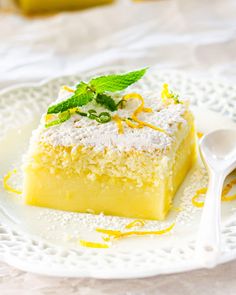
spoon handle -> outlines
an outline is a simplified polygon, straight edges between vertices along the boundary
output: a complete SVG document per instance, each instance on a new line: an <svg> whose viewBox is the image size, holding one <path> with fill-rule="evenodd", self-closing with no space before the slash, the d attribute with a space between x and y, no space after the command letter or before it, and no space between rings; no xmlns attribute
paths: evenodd
<svg viewBox="0 0 236 295"><path fill-rule="evenodd" d="M205 267L214 267L216 264L220 253L221 227L221 197L223 184L224 180L224 176L213 171L209 171L209 181L208 190L206 195L205 202L201 218L199 230L196 245L196 258L198 263Z"/></svg>

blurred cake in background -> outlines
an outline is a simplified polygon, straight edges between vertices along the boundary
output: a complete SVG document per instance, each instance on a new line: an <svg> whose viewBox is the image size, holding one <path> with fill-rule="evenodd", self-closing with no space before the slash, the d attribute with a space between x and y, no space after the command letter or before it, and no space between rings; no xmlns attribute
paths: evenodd
<svg viewBox="0 0 236 295"><path fill-rule="evenodd" d="M66 10L71 10L82 9L93 6L105 4L114 2L114 0L16 0L23 12L28 14L35 13L51 12L55 11Z"/></svg>

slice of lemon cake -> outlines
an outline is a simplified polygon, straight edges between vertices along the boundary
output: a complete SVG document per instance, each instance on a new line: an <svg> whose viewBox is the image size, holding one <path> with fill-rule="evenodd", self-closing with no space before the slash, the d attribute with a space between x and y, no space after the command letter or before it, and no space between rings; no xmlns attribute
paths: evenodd
<svg viewBox="0 0 236 295"><path fill-rule="evenodd" d="M81 82L73 88L65 86L60 91L58 100L51 106L41 120L40 126L34 131L24 165L24 199L27 204L77 212L101 213L121 216L163 220L168 212L176 191L195 160L195 134L193 117L188 107L188 103L179 100L178 96L168 91L168 85L164 85L162 92L141 93L136 91L119 92L140 79L144 74L146 69L121 75L112 75L95 78L86 83Z"/></svg>

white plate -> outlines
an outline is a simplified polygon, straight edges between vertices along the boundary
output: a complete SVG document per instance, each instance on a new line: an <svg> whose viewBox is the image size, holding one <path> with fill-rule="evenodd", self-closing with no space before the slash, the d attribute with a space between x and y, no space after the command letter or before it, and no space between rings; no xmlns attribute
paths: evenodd
<svg viewBox="0 0 236 295"><path fill-rule="evenodd" d="M131 220L123 218L70 213L41 208L25 206L19 196L7 193L1 187L0 192L0 258L13 266L29 271L49 275L80 277L113 278L130 278L143 277L166 273L171 273L195 269L202 267L194 258L194 246L201 210L192 206L190 197L196 189L205 184L207 180L203 167L200 173L196 167L188 177L175 198L175 206L181 206L184 210L179 213L172 211L166 222L148 222L146 228L162 228L167 226L172 220L176 220L176 224L172 232L163 236L127 238L116 242L108 249L90 249L81 247L78 242L79 238L101 241L101 237L94 232L95 227L120 228ZM29 85L9 89L0 94L0 157L1 161L0 172L1 177L14 167L19 166L21 162L22 154L26 151L32 130L37 126L40 116L50 101L55 97L60 85L72 83L81 79L85 79L91 75L88 73L81 76L59 78L37 85ZM170 83L174 90L185 96L187 95L193 104L198 130L204 133L220 128L236 128L236 124L231 119L236 118L236 87L221 82L192 79L181 73L172 71L160 72L153 69L145 77L143 82L137 86L141 89L160 89L160 85L164 82ZM236 258L236 202L222 203L222 252L219 264ZM214 109L225 116L205 109ZM16 177L16 186L20 179Z"/></svg>

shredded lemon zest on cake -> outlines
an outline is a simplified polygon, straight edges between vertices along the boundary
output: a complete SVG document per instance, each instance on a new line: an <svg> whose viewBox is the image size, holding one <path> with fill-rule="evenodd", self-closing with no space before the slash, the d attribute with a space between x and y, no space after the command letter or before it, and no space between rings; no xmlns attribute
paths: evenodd
<svg viewBox="0 0 236 295"><path fill-rule="evenodd" d="M18 173L17 172L17 170L15 169L12 171L10 171L4 176L3 181L3 186L5 190L16 194L20 194L18 195L22 194L22 192L12 187L8 184L8 180L11 178L12 174Z"/></svg>
<svg viewBox="0 0 236 295"><path fill-rule="evenodd" d="M127 119L125 121L128 126L132 128L142 128L145 126L151 128L160 132L165 132L164 130L160 128L149 123L143 121L137 118L137 115L141 113L142 112L150 112L154 111L150 108L148 108L144 107L144 100L142 96L140 94L136 93L129 93L131 94L124 95L122 99L126 100L133 99L137 99L141 101L141 103L138 107L133 113L131 117L132 119L133 120L139 124L139 125L134 124Z"/></svg>
<svg viewBox="0 0 236 295"><path fill-rule="evenodd" d="M75 90L65 85L61 88L64 90L68 91L69 92L73 92L74 94Z"/></svg>
<svg viewBox="0 0 236 295"><path fill-rule="evenodd" d="M131 222L125 226L125 229L129 229L137 226L143 227L146 223L145 221L141 219L136 219L138 220L135 220Z"/></svg>
<svg viewBox="0 0 236 295"><path fill-rule="evenodd" d="M136 93L129 93L131 94L124 95L122 99L126 100L133 99L137 99L141 101L141 103L138 107L134 112L133 115L136 116L140 113L143 112L152 112L154 111L150 108L148 108L144 107L145 102L143 97L140 94Z"/></svg>
<svg viewBox="0 0 236 295"><path fill-rule="evenodd" d="M236 194L229 196L227 196L227 195L232 188L236 183L236 179L232 179L228 184L227 183L223 189L222 193L221 200L225 202L232 201L236 199ZM196 193L193 197L192 200L192 204L196 207L200 208L204 206L204 201L198 201L198 199L202 194L206 194L207 190L207 188L205 187L196 191Z"/></svg>
<svg viewBox="0 0 236 295"><path fill-rule="evenodd" d="M161 91L161 96L163 103L167 104L167 105L171 103L170 99L174 96L169 92L169 86L166 82L165 84L164 82L162 92Z"/></svg>
<svg viewBox="0 0 236 295"><path fill-rule="evenodd" d="M84 240L81 240L79 241L81 246L91 248L109 248L109 246L110 245L106 244L95 242L88 241Z"/></svg>
<svg viewBox="0 0 236 295"><path fill-rule="evenodd" d="M143 98L140 94L136 93L132 93L124 95L122 99L128 101L126 100L133 99L137 99L141 101L141 103L138 107L134 112L136 115L136 112L142 112L144 106L144 102L145 103Z"/></svg>
<svg viewBox="0 0 236 295"><path fill-rule="evenodd" d="M171 102L177 103L181 103L179 99L179 96L175 94L174 93L169 91L169 86L166 82L165 84L164 82L162 92L161 91L161 96L163 103L164 103L168 105L172 103Z"/></svg>
<svg viewBox="0 0 236 295"><path fill-rule="evenodd" d="M124 133L124 129L122 124L122 120L118 115L114 115L116 116L113 116L113 118L115 121L117 125L118 130L118 134L123 134Z"/></svg>
<svg viewBox="0 0 236 295"><path fill-rule="evenodd" d="M132 116L131 118L138 123L142 125L153 129L158 131L163 132L165 133L165 129L164 131L163 129L158 127L151 124L138 119L138 118L133 115Z"/></svg>
<svg viewBox="0 0 236 295"><path fill-rule="evenodd" d="M171 98L172 96L172 95L169 91L169 86L166 82L165 84L164 82L163 87L161 94L161 98L165 101L166 98Z"/></svg>
<svg viewBox="0 0 236 295"><path fill-rule="evenodd" d="M203 137L204 134L201 132L197 132L197 135L199 139Z"/></svg>
<svg viewBox="0 0 236 295"><path fill-rule="evenodd" d="M134 123L136 124L134 124L131 120L127 119L125 119L126 124L131 128L143 128L143 125L139 124Z"/></svg>
<svg viewBox="0 0 236 295"><path fill-rule="evenodd" d="M143 112L145 112L149 113L153 112L152 108L143 107Z"/></svg>

